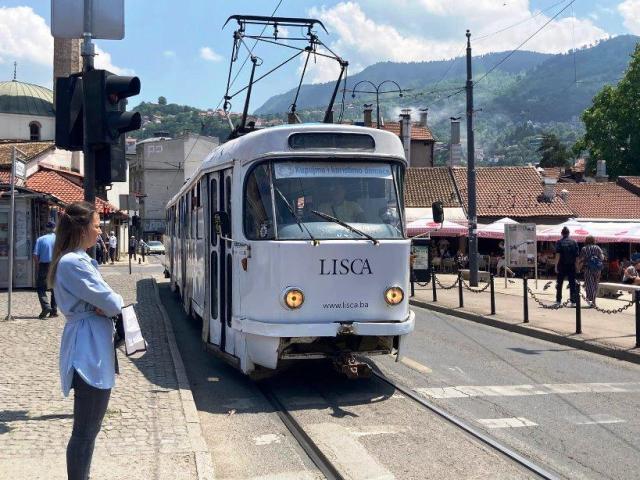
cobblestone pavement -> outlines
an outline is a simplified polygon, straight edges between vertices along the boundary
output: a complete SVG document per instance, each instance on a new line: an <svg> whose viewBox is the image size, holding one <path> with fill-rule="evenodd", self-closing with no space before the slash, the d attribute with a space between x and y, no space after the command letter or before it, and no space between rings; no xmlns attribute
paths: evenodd
<svg viewBox="0 0 640 480"><path fill-rule="evenodd" d="M164 324L158 307L152 279L143 275L116 275L111 271L105 278L124 298L125 304L134 303L144 335L149 344L149 350L142 358L128 359L121 350L118 355L120 370L101 432L97 440L92 466L92 479L197 479L196 460ZM2 353L0 381L0 478L29 479L66 479L65 453L72 426L73 393L66 399L61 393L58 370L58 348L65 320L62 316L56 319L38 320L39 306L35 291L18 291L13 294L13 321L0 321L0 349ZM3 291L0 295L0 316L4 319L7 309L7 293Z"/></svg>

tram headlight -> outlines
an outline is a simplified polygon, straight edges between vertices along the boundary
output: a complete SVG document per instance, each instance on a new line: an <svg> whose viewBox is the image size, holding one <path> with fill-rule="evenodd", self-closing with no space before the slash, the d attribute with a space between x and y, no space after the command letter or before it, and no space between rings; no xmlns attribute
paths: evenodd
<svg viewBox="0 0 640 480"><path fill-rule="evenodd" d="M386 303L390 305L396 305L402 302L404 298L404 294L403 290L399 287L391 287L386 290L384 295Z"/></svg>
<svg viewBox="0 0 640 480"><path fill-rule="evenodd" d="M300 289L296 288L290 288L285 291L284 298L284 304L290 309L297 309L301 307L304 302L304 293Z"/></svg>

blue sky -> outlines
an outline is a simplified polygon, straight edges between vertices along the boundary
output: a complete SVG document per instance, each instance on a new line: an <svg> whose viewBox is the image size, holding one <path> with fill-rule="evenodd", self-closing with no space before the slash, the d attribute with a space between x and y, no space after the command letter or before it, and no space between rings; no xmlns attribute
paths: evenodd
<svg viewBox="0 0 640 480"><path fill-rule="evenodd" d="M337 53L349 61L351 74L378 61L417 61L450 58L461 52L466 27L477 37L515 26L474 44L474 53L509 50L515 47L571 1L566 0L388 0L345 1L283 0L276 15L295 17L317 17L325 23L330 35L318 32L321 39ZM227 17L234 14L270 15L280 0L152 0L125 0L125 39L120 41L97 41L100 52L97 65L118 72L138 75L142 82L142 94L131 101L154 101L162 94L171 102L215 109L224 92L235 23L221 29ZM49 32L50 4L48 0L27 1L3 0L0 9L0 81L12 78L14 61L18 62L18 80L49 86L52 82L52 39ZM631 33L640 35L640 0L577 0L526 45L525 49L554 53L591 43L608 36ZM296 87L301 63L296 60L278 74L263 81L256 89L251 107L256 108L272 95ZM265 61L258 71L265 72L292 54L287 50L259 45L254 52ZM336 75L335 64L318 60L307 76L309 82L329 81ZM248 76L249 68L245 67L236 84L241 87ZM233 104L233 110L241 110L243 98L238 97Z"/></svg>

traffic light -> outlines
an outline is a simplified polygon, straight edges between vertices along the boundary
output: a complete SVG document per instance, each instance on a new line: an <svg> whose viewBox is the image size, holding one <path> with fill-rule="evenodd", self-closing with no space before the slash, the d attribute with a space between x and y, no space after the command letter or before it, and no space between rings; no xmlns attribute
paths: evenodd
<svg viewBox="0 0 640 480"><path fill-rule="evenodd" d="M141 117L139 112L126 112L126 98L136 95L140 93L140 81L138 77L132 77L120 76L104 70L93 70L84 73L83 87L85 91L85 101L87 108L87 137L89 144L120 144L120 136L126 132L139 129L141 125Z"/></svg>
<svg viewBox="0 0 640 480"><path fill-rule="evenodd" d="M73 151L81 151L83 148L83 81L81 75L77 74L66 77L60 77L56 79L55 122L55 145L62 149Z"/></svg>
<svg viewBox="0 0 640 480"><path fill-rule="evenodd" d="M139 112L126 112L126 98L139 94L140 90L140 80L136 77L119 76L104 70L93 70L84 73L83 85L87 122L87 129L85 133L88 143L95 153L96 163L96 185L108 185L114 182L126 181L126 171L125 142L124 133L139 129L141 125L141 117Z"/></svg>

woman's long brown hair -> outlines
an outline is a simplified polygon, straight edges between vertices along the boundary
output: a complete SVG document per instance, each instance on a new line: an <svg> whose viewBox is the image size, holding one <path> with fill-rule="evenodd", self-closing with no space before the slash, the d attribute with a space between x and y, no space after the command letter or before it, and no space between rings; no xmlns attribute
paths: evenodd
<svg viewBox="0 0 640 480"><path fill-rule="evenodd" d="M96 210L95 205L85 201L75 202L67 206L63 215L61 215L56 228L56 238L54 246L53 257L48 274L47 281L49 288L53 288L55 283L55 278L58 264L63 255L81 248L83 241L83 237L86 233L90 224L93 220L93 216Z"/></svg>

